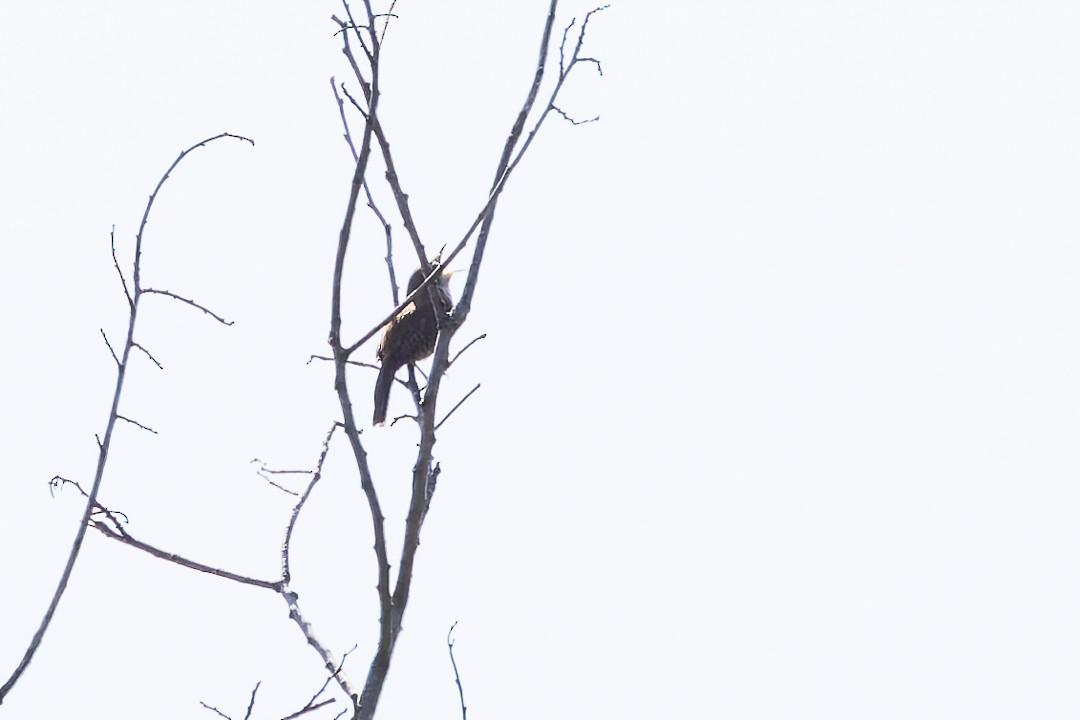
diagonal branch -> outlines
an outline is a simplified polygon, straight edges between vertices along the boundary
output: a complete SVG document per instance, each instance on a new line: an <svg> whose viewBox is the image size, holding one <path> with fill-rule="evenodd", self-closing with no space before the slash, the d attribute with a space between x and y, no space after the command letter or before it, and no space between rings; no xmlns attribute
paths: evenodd
<svg viewBox="0 0 1080 720"><path fill-rule="evenodd" d="M138 540L127 533L122 533L100 522L91 520L90 526L97 530L105 536L142 551L162 560L201 572L237 582L243 584L264 588L280 592L283 584L281 580L270 581L254 578L204 564L164 550L145 542Z"/></svg>
<svg viewBox="0 0 1080 720"><path fill-rule="evenodd" d="M189 299L166 290L148 288L141 290L140 294L156 294L166 296L182 302L201 310L212 317L223 325L230 326L235 323L225 319L194 300Z"/></svg>

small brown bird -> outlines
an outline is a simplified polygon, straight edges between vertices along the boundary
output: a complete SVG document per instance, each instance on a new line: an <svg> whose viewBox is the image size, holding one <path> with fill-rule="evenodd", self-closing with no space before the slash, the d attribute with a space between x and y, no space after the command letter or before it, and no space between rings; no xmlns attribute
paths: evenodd
<svg viewBox="0 0 1080 720"><path fill-rule="evenodd" d="M390 391L397 371L402 366L416 362L431 355L434 351L438 335L440 310L432 304L430 292L426 288L387 325L377 350L377 357L382 363L375 386L373 424L377 426L383 425L386 418ZM447 309L452 303L449 291L449 273L444 271L432 285L442 298ZM415 291L425 279L423 269L417 269L410 278L406 296Z"/></svg>

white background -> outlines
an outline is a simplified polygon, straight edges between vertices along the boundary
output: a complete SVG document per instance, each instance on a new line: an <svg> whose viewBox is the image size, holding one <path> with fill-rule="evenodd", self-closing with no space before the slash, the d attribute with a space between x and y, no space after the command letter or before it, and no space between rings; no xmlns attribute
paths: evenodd
<svg viewBox="0 0 1080 720"><path fill-rule="evenodd" d="M470 718L626 717L841 718L1072 717L1080 713L1077 438L1080 434L1076 197L1080 188L1080 10L1071 2L802 2L640 3L624 0L593 19L586 49L605 69L575 71L563 108L601 122L574 128L554 117L510 183L499 210L473 312L460 340L487 333L450 374L443 403L484 384L440 434L441 481L423 535L412 599L379 716L455 718L460 712L444 640L453 621ZM126 271L145 197L180 150L222 130L254 137L256 148L222 140L191 155L165 186L146 232L145 283L195 298L237 323L229 329L161 296L143 301L138 337L166 368L135 358L121 409L160 434L119 427L100 499L129 516L136 537L202 561L272 580L290 500L256 476L253 456L281 468L310 468L338 411L327 364L304 364L326 348L332 258L352 172L328 78L352 82L328 16L342 11L332 2L13 3L0 26L0 306L3 316L0 679L14 669L55 587L82 505L70 489L51 500L46 483L53 474L90 482L115 371L98 329L121 343L127 311L107 248L113 224ZM274 594L188 571L90 533L67 595L31 668L0 709L4 717L210 718L200 699L239 719L258 680L254 718L279 718L301 707L323 680L319 664ZM400 1L385 44L382 117L427 247L456 242L484 200L503 141L531 80L546 3ZM366 672L377 622L369 517L344 444L338 442L296 533L294 586L319 635L338 655L359 643L345 670L358 685ZM356 337L389 309L381 233L366 214L356 225L346 285L346 333ZM364 432L397 557L411 465L411 429ZM358 416L369 416L371 371L353 374ZM592 6L567 1L558 27ZM399 272L416 265L399 244Z"/></svg>

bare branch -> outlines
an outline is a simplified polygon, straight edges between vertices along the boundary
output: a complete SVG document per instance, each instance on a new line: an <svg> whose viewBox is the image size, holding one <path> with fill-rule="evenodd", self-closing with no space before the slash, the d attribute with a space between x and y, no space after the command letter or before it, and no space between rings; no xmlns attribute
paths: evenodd
<svg viewBox="0 0 1080 720"><path fill-rule="evenodd" d="M382 45L390 22L390 18L395 18L399 17L393 13L397 0L392 0L390 7L387 12L381 15L377 15L376 17L386 16L386 20L384 24L383 31L379 39L379 44Z"/></svg>
<svg viewBox="0 0 1080 720"><path fill-rule="evenodd" d="M199 303L166 290L148 288L141 291L142 293L163 295L175 299L199 309L224 325L229 326L233 325L234 321L229 321L220 316Z"/></svg>
<svg viewBox="0 0 1080 720"><path fill-rule="evenodd" d="M316 702L321 695L325 692L330 683L342 670L348 656L357 649L355 644L352 648L344 653L336 669L330 674L327 677L320 688L310 699L301 710L286 717L282 720L290 720L312 710L322 707L335 701L333 698L320 702Z"/></svg>
<svg viewBox="0 0 1080 720"><path fill-rule="evenodd" d="M324 701L312 704L302 709L281 719L283 720L294 720L309 712L316 710L336 702L336 698L329 698Z"/></svg>
<svg viewBox="0 0 1080 720"><path fill-rule="evenodd" d="M55 498L55 490L69 484L73 486L85 497L89 497L88 494L77 481L71 480L58 475L56 475L48 481L51 497Z"/></svg>
<svg viewBox="0 0 1080 720"><path fill-rule="evenodd" d="M289 616L297 625L307 641L317 652L328 670L344 692L351 698L354 705L358 702L358 695L341 669L344 662L344 656L340 664L335 662L332 654L317 638L310 624L303 615L299 607L297 594L288 588L291 577L290 560L290 550L292 535L300 512L322 474L322 468L329 450L330 442L335 431L341 424L335 422L327 434L315 468L311 473L311 479L295 505L286 528L285 538L282 545L282 580L278 589L289 610ZM309 707L294 716L313 709Z"/></svg>
<svg viewBox="0 0 1080 720"><path fill-rule="evenodd" d="M151 428L125 416L117 414L116 417L118 420L122 420L128 423L154 434L158 434L158 432Z"/></svg>
<svg viewBox="0 0 1080 720"><path fill-rule="evenodd" d="M344 103L338 92L336 80L334 77L330 77L330 82L335 99L338 106L340 116L344 129L344 133L343 137L348 145L354 161L355 162L359 159L355 148L352 139L346 116L344 110Z"/></svg>
<svg viewBox="0 0 1080 720"><path fill-rule="evenodd" d="M599 121L600 117L598 115L584 120L579 120L575 119L566 113L560 108L558 106L552 105L552 110L561 116L573 125L580 125Z"/></svg>
<svg viewBox="0 0 1080 720"><path fill-rule="evenodd" d="M253 709L256 694L258 690L261 685L261 681L258 681L253 689L247 710L245 714L245 720L250 720Z"/></svg>
<svg viewBox="0 0 1080 720"><path fill-rule="evenodd" d="M122 284L123 289L130 309L134 309L134 302L119 264L116 253L115 236L115 225L113 225L110 232L110 243L113 262Z"/></svg>
<svg viewBox="0 0 1080 720"><path fill-rule="evenodd" d="M458 401L442 420L435 425L434 429L438 430L454 413L466 400L480 388L480 384L478 382L462 399Z"/></svg>
<svg viewBox="0 0 1080 720"><path fill-rule="evenodd" d="M429 259L421 241L408 202L408 196L402 188L390 150L390 144L375 112L372 111L364 116L368 121L367 125L373 128L386 168L385 176L394 196L400 216L412 242L421 267L426 273L430 271ZM343 46L343 52L347 57L370 107L371 107L372 85L365 80L347 42ZM343 87L343 91L353 104L363 113L359 105Z"/></svg>
<svg viewBox="0 0 1080 720"><path fill-rule="evenodd" d="M603 75L602 68L600 61L597 59L588 57L577 58L577 62L594 64L597 69L598 74L601 76Z"/></svg>
<svg viewBox="0 0 1080 720"><path fill-rule="evenodd" d="M103 328L98 328L112 356L118 367L121 367L121 362L115 351L112 346Z"/></svg>
<svg viewBox="0 0 1080 720"><path fill-rule="evenodd" d="M219 710L215 707L209 705L202 701L200 701L200 705L205 708L215 713L219 716L228 720L232 720L232 718Z"/></svg>
<svg viewBox="0 0 1080 720"><path fill-rule="evenodd" d="M488 335L484 333L475 338L468 343L459 351L455 354L453 358L448 361L447 366L449 367L453 365L461 355L473 345L481 340L485 339Z"/></svg>
<svg viewBox="0 0 1080 720"><path fill-rule="evenodd" d="M451 638L453 632L459 622L455 621L448 632L447 639L448 650L453 668L455 682L459 691L459 695L462 714L462 720L467 720L467 710L464 699L463 688L455 658L453 652L454 642Z"/></svg>
<svg viewBox="0 0 1080 720"><path fill-rule="evenodd" d="M364 177L363 186L368 206L383 226L386 239L387 253L385 260L388 270L392 296L395 306L398 301L398 289L395 270L392 260L392 228L376 205L370 189L370 185ZM341 119L344 127L344 136L352 154L354 162L359 159L353 144L350 131L344 109L344 103L337 89L334 78L331 78L331 83ZM363 110L356 101L342 84L342 90L361 114L367 117Z"/></svg>
<svg viewBox="0 0 1080 720"><path fill-rule="evenodd" d="M127 360L133 346L139 296L141 292L141 257L144 232L154 201L170 174L189 153L217 139L230 137L254 144L250 139L227 133L223 133L202 141L181 152L159 180L145 207L136 237L133 265L132 289L130 293L128 328L122 358L120 358L111 407L103 439L97 437L99 450L97 464L91 489L87 497L83 514L64 567L52 597L39 625L16 668L0 689L0 704L26 670L40 645L66 589L83 544L91 516L98 508L97 497L100 490L115 425L119 418L118 409L126 375Z"/></svg>
<svg viewBox="0 0 1080 720"><path fill-rule="evenodd" d="M147 349L137 342L133 342L133 347L143 352L158 368L164 370L163 366Z"/></svg>
<svg viewBox="0 0 1080 720"><path fill-rule="evenodd" d="M541 46L536 75L528 96L506 142L494 183L487 201L461 240L444 260L447 265L464 249L476 228L482 225L467 280L460 299L454 310L453 325L460 326L468 315L486 240L494 215L495 205L511 174L520 162L548 115L553 109L560 92L573 67L580 62L594 63L600 69L598 60L580 57L588 22L595 13L608 9L608 4L589 11L583 22L569 64L565 60L565 44L568 32L574 21L566 28L560 48L560 73L546 105L519 149L513 154L537 95L543 75L557 0L552 0Z"/></svg>
<svg viewBox="0 0 1080 720"><path fill-rule="evenodd" d="M311 478L307 486L294 507L290 516L282 546L282 574L283 582L287 585L291 580L290 557L290 547L292 536L296 522L303 507L322 474L322 468L328 453L331 440L340 423L335 422L331 427L324 440L320 454L315 469L310 472Z"/></svg>
<svg viewBox="0 0 1080 720"><path fill-rule="evenodd" d="M289 618L297 624L309 645L313 647L322 659L327 670L331 672L341 688L352 701L355 707L358 706L358 695L352 687L350 682L340 670L335 671L336 665L332 652L322 645L314 633L309 622L303 616L297 603L298 597L295 592L287 591L281 593L289 608Z"/></svg>
<svg viewBox="0 0 1080 720"><path fill-rule="evenodd" d="M378 365L371 363L349 360L347 360L345 364L377 370L381 369ZM319 360L332 362L335 360L330 357L318 355L311 355L307 363L305 363L310 365L313 360Z"/></svg>
<svg viewBox="0 0 1080 720"><path fill-rule="evenodd" d="M269 468L265 463L257 458L250 461L253 463L260 463L260 467L255 472L272 486L290 495L298 497L299 493L289 489L274 481L269 475L286 475L299 474L312 475L314 471L306 470L277 470Z"/></svg>
<svg viewBox="0 0 1080 720"><path fill-rule="evenodd" d="M91 516L91 521L98 522L94 515L101 514L108 520L113 523L113 529L121 535L127 536L127 532L123 529L123 525L130 522L129 516L120 511L114 511L95 501L95 506ZM85 498L90 498L88 494L77 481L70 480L57 475L49 480L50 496L55 497L54 491L57 487L61 488L65 485L72 485Z"/></svg>
<svg viewBox="0 0 1080 720"><path fill-rule="evenodd" d="M197 562L176 554L171 553L134 538L129 534L123 534L110 527L99 522L90 522L91 526L106 536L158 558L178 565L240 583L269 589L280 593L282 586L282 580L270 581L257 579Z"/></svg>

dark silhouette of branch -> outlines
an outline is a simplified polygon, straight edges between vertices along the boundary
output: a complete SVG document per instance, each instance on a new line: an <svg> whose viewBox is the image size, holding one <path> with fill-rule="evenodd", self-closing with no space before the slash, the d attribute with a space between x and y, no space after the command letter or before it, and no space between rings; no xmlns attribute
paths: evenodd
<svg viewBox="0 0 1080 720"><path fill-rule="evenodd" d="M336 702L336 698L328 698L327 700L312 704L300 710L282 718L282 720L294 720L308 713Z"/></svg>
<svg viewBox="0 0 1080 720"><path fill-rule="evenodd" d="M248 707L244 716L244 720L250 720L254 705L256 694L261 685L261 681L258 681L252 691ZM217 708L204 702L200 701L200 705L209 710L215 713L219 716L228 720L231 720L230 716L225 714Z"/></svg>
<svg viewBox="0 0 1080 720"><path fill-rule="evenodd" d="M293 720L307 713L336 702L336 698L330 698L319 702L318 699L325 691L329 684L342 670L345 662L351 653L357 649L355 645L351 649L342 654L342 658L337 667L331 674L329 674L319 689L301 709L281 719L284 720Z"/></svg>
<svg viewBox="0 0 1080 720"><path fill-rule="evenodd" d="M227 133L223 133L202 141L181 152L159 180L145 207L136 237L133 265L132 289L129 295L129 308L128 329L121 358L119 359L113 397L104 437L98 440L99 451L94 479L87 497L84 511L63 571L48 607L21 660L9 678L0 689L0 704L25 672L42 641L68 585L74 566L80 554L87 529L91 523L91 515L99 507L97 501L116 423L120 419L119 406L131 351L135 344L134 337L139 301L144 291L141 280L141 259L145 227L156 197L171 173L188 154L218 139L229 137L254 144L250 139ZM126 280L123 285L127 294Z"/></svg>
<svg viewBox="0 0 1080 720"><path fill-rule="evenodd" d="M141 292L148 294L156 294L166 296L177 300L197 308L209 315L219 322L227 326L234 325L233 321L229 321L205 307L197 302L166 290L147 288Z"/></svg>
<svg viewBox="0 0 1080 720"><path fill-rule="evenodd" d="M468 343L451 358L448 362L448 366L452 366L464 352L476 343L486 338L488 336L484 333L475 338Z"/></svg>
<svg viewBox="0 0 1080 720"><path fill-rule="evenodd" d="M261 685L261 681L258 681L252 691L251 696L247 710L244 716L245 720L250 720L253 709L256 694L258 690Z"/></svg>
<svg viewBox="0 0 1080 720"><path fill-rule="evenodd" d="M103 328L98 328L118 368L121 364L121 362L110 342Z"/></svg>
<svg viewBox="0 0 1080 720"><path fill-rule="evenodd" d="M219 568L207 565L161 549L157 547L136 539L127 533L122 533L111 527L99 522L91 520L89 525L105 536L147 553L162 560L195 570L247 585L264 588L280 592L283 584L281 580L270 581L250 577Z"/></svg>
<svg viewBox="0 0 1080 720"><path fill-rule="evenodd" d="M314 470L310 472L311 477L305 489L294 506L287 524L281 552L282 572L283 583L287 586L291 579L290 555L292 535L300 513L314 488L322 476L322 468L329 451L330 443L335 432L342 424L335 422L331 427L324 440L320 454Z"/></svg>
<svg viewBox="0 0 1080 720"><path fill-rule="evenodd" d="M367 204L383 227L386 240L387 253L384 259L387 265L392 298L395 306L398 302L398 288L395 269L392 261L393 251L391 226L377 206L371 193L369 184L365 176L363 187L366 196ZM331 84L344 130L344 137L349 147L355 163L358 158L352 139L348 121L344 111L344 103L338 91L335 79L331 77ZM363 115L364 112L356 101L349 95L350 101ZM390 19L388 15L387 22L384 26L383 36ZM347 90L342 85L342 90L348 96Z"/></svg>
<svg viewBox="0 0 1080 720"><path fill-rule="evenodd" d="M232 720L232 718L221 711L217 708L213 706L209 705L202 701L200 701L200 705L206 709L212 711L220 717L225 718L225 720Z"/></svg>
<svg viewBox="0 0 1080 720"><path fill-rule="evenodd" d="M437 430L445 423L464 402L480 388L480 383L478 383L463 397L462 397L446 415L443 419L436 424L434 429Z"/></svg>
<svg viewBox="0 0 1080 720"><path fill-rule="evenodd" d="M572 117L560 108L557 106L553 105L551 109L573 125L580 125L599 121L599 116L595 116L584 120L578 120Z"/></svg>
<svg viewBox="0 0 1080 720"><path fill-rule="evenodd" d="M289 489L274 481L270 476L273 475L312 475L314 471L306 470L278 470L269 468L265 463L257 458L250 461L261 465L255 472L273 487L295 497L299 497L300 493Z"/></svg>
<svg viewBox="0 0 1080 720"><path fill-rule="evenodd" d="M539 51L536 69L524 104L505 143L489 196L463 239L448 257L442 252L432 261L424 248L378 112L381 41L369 0L365 0L366 24L357 24L345 0L346 21L336 18L345 54L362 91L363 103L352 97L343 85L340 90L365 120L361 151L356 153L346 119L344 104L335 82L334 91L349 147L358 163L335 264L330 340L337 369L335 383L343 413L343 425L352 449L372 516L378 572L377 588L380 602L379 640L359 702L359 718L373 717L409 598L420 532L440 470L432 455L436 431L479 386L475 387L437 424L435 418L440 382L449 364L449 343L467 317L499 195L556 102L568 74L576 64L588 61L580 53L588 20L598 9L587 14L572 51L568 55L566 45L572 23L563 34L558 75L548 102L542 105L529 133L525 128L534 112L551 49L551 40L558 0L550 2ZM422 394L415 382L415 366L409 365L409 386L416 402L420 438L412 481L412 490L398 569L392 594L388 594L390 568L387 560L384 523L352 408L345 372L348 356L374 336L423 291L436 300L432 283L479 229L466 284L460 303L441 325L431 371ZM366 157L372 143L378 144L386 169L386 179L425 276L424 282L365 334L349 346L341 343L341 280L351 224L360 189L365 188ZM366 64L361 67L349 38L361 47ZM393 268L388 237L387 265ZM475 340L453 357L458 358Z"/></svg>
<svg viewBox="0 0 1080 720"><path fill-rule="evenodd" d="M113 225L110 231L110 243L111 253L114 265L122 284L125 295L128 302L129 308L133 308L134 302L130 292L125 278L123 272L120 267L116 253L115 238L115 225Z"/></svg>
<svg viewBox="0 0 1080 720"><path fill-rule="evenodd" d="M133 346L144 353L158 368L163 370L164 368L162 364L144 347L138 343L133 343Z"/></svg>
<svg viewBox="0 0 1080 720"><path fill-rule="evenodd" d="M379 365L359 361L347 360L346 363L353 366L369 368L370 369L379 370ZM316 355L311 355L307 363L310 364L314 360L319 360L332 362L335 360L331 357Z"/></svg>
<svg viewBox="0 0 1080 720"><path fill-rule="evenodd" d="M447 639L448 650L453 669L455 682L459 691L459 696L462 714L462 720L467 720L467 710L463 693L463 688L455 658L453 652L454 642L451 638L453 631L458 623L455 621L448 632Z"/></svg>
<svg viewBox="0 0 1080 720"><path fill-rule="evenodd" d="M117 415L117 419L121 420L154 434L158 434L157 431L132 419L127 417L123 415Z"/></svg>
<svg viewBox="0 0 1080 720"><path fill-rule="evenodd" d="M330 343L335 361L335 387L341 408L344 430L354 457L372 520L378 576L377 589L380 611L380 628L378 646L362 691L359 696L351 694L358 718L373 718L388 667L394 637L391 632L393 620L389 586L389 566L383 516L364 448L361 443L346 379L346 361L349 355L341 341L341 288L345 258L351 233L352 223L370 156L374 122L368 121L365 125L344 220L340 232L334 267L332 293ZM368 100L370 117L375 117L379 99L379 69L380 47L374 28L374 18L369 0L364 0L371 46L368 56L371 70L370 93ZM342 0L351 27L356 28L347 0ZM347 48L349 32L342 32L343 42ZM340 28L346 29L346 24L334 17ZM327 658L324 650L319 653ZM315 645L309 636L309 644Z"/></svg>
<svg viewBox="0 0 1080 720"><path fill-rule="evenodd" d="M329 450L331 440L338 427L343 427L342 423L333 423L324 440L321 452L308 484L295 505L287 525L281 553L282 563L282 580L279 590L289 609L289 618L295 622L309 644L316 650L332 678L336 680L343 691L352 701L355 708L358 701L358 694L342 671L344 656L340 663L335 662L332 652L322 644L315 634L313 629L300 610L297 594L290 589L291 576L290 557L292 536L301 511L314 488L322 476L322 469Z"/></svg>
<svg viewBox="0 0 1080 720"><path fill-rule="evenodd" d="M560 72L546 104L516 153L514 152L536 100L543 79L557 4L557 0L552 0L544 32L534 80L523 106L506 141L488 200L463 238L444 260L449 264L464 248L476 227L480 224L480 229L462 296L454 309L452 324L459 327L467 318L489 232L494 219L496 202L512 172L518 165L553 108L562 89L573 68L580 62L594 62L599 69L599 62L591 58L581 58L580 53L583 46L589 20L595 14L610 7L606 5L590 10L586 15L569 61L565 61L565 44L569 30L573 22L565 29L560 49Z"/></svg>

